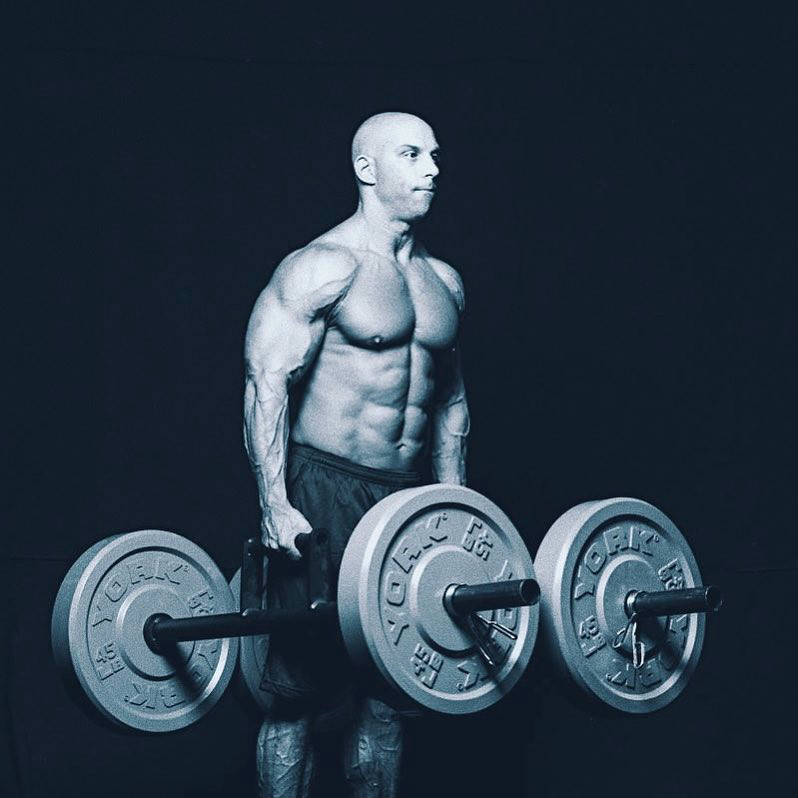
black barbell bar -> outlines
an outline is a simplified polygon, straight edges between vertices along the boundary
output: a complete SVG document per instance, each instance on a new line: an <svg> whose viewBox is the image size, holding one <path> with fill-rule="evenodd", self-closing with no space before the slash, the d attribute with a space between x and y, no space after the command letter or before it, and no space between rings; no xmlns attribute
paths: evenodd
<svg viewBox="0 0 798 798"><path fill-rule="evenodd" d="M651 592L641 591L630 591L627 595L625 601L625 609L628 616L644 617L665 616L687 613L710 612L718 611L723 601L720 589L714 586L700 586L692 588Z"/></svg>
<svg viewBox="0 0 798 798"><path fill-rule="evenodd" d="M177 642L259 635L294 626L311 626L321 621L326 622L337 614L337 602L311 597L310 608L261 610L250 606L237 613L213 614L174 618L164 613L156 613L148 617L143 628L144 638L149 648L159 654L167 653ZM442 601L449 614L455 617L463 617L476 611L532 605L538 602L540 592L538 583L532 578L471 585L452 584L443 592ZM250 581L260 583L260 571L254 580L245 572L250 569L246 568L242 570L242 595L254 596L260 593ZM310 552L311 533L304 533L296 537L295 546L304 555ZM257 546L250 540L245 545L245 561L256 559Z"/></svg>
<svg viewBox="0 0 798 798"><path fill-rule="evenodd" d="M535 604L539 599L540 593L539 584L533 579L528 578L470 585L464 584L452 584L444 591L443 602L450 615L462 617L470 613L485 610L516 607Z"/></svg>

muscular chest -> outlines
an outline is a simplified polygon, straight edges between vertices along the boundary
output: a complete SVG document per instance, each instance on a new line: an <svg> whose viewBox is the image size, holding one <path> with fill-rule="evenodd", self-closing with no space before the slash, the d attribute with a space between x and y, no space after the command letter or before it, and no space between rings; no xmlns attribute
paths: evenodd
<svg viewBox="0 0 798 798"><path fill-rule="evenodd" d="M457 332L458 314L454 301L448 289L428 266L414 266L401 270L391 263L366 263L359 268L356 277L345 298L336 311L335 322L343 335L356 345L374 348L399 345L413 341L429 349L443 349L453 345Z"/></svg>

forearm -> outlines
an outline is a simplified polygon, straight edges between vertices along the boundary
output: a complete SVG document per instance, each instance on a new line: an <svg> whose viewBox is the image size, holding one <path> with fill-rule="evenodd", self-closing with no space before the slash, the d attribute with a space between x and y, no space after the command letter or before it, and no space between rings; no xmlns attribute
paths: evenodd
<svg viewBox="0 0 798 798"><path fill-rule="evenodd" d="M431 463L433 479L438 482L450 483L466 485L466 468L467 438L470 427L469 411L465 396L461 396L438 408L433 418L431 445Z"/></svg>
<svg viewBox="0 0 798 798"><path fill-rule="evenodd" d="M251 467L256 479L261 510L265 519L286 511L290 505L287 497L285 477L287 454L288 428L288 393L287 380L277 375L262 374L247 376L244 406L244 440Z"/></svg>

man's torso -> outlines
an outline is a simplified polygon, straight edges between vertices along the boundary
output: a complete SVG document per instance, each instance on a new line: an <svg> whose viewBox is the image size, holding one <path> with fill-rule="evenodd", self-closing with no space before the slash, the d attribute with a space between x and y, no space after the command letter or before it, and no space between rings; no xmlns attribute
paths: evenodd
<svg viewBox="0 0 798 798"><path fill-rule="evenodd" d="M455 345L460 315L449 266L425 254L414 255L406 265L374 253L348 246L331 232L316 241L344 247L356 262L354 277L346 294L329 312L324 340L316 359L292 394L291 436L294 440L375 468L412 468L424 454L427 443L428 426L435 399L437 360Z"/></svg>

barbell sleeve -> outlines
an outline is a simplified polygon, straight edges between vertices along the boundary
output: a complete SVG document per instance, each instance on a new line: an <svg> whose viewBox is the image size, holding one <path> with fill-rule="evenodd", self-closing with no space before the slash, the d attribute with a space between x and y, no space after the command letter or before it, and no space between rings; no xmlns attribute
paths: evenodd
<svg viewBox="0 0 798 798"><path fill-rule="evenodd" d="M526 606L536 604L540 595L539 585L533 578L469 585L453 584L445 588L443 602L450 615L462 617L470 613L485 610Z"/></svg>
<svg viewBox="0 0 798 798"><path fill-rule="evenodd" d="M628 616L636 615L638 617L665 616L685 613L708 612L714 612L721 606L723 598L720 589L714 586L700 586L692 588L651 592L641 591L632 591L626 596L625 607Z"/></svg>

